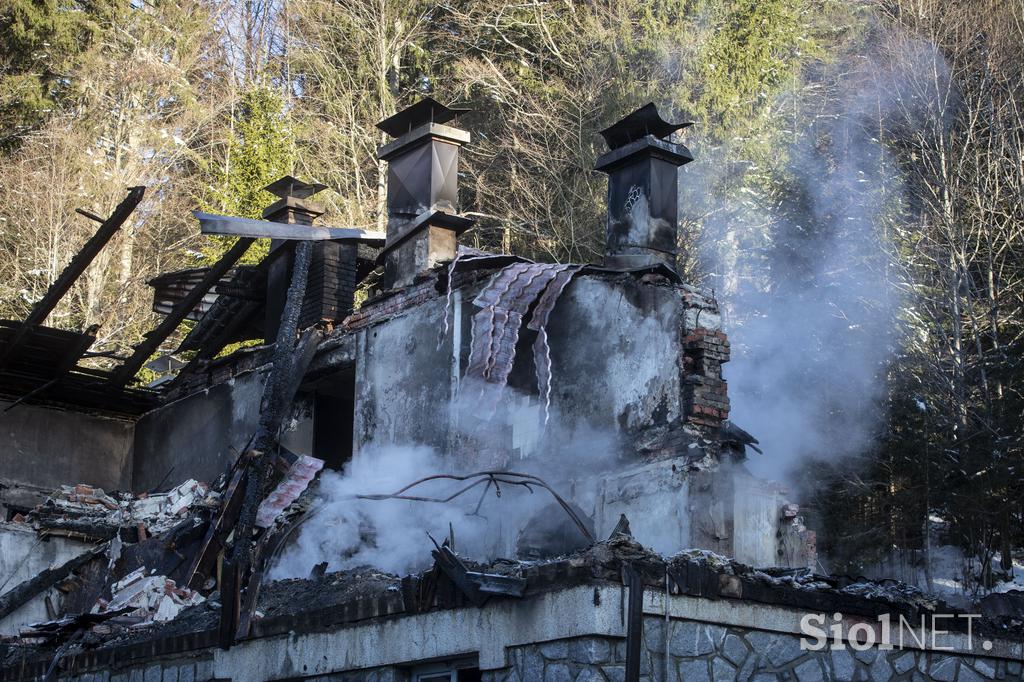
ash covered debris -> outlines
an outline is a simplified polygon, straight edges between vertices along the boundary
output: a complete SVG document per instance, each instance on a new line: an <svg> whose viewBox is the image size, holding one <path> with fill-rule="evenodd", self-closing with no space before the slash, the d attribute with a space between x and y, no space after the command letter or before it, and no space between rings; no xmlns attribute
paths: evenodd
<svg viewBox="0 0 1024 682"><path fill-rule="evenodd" d="M9 616L34 599L44 598L50 620L28 624L19 629L14 641L48 640L81 632L105 633L174 618L182 608L201 602L203 597L188 587L183 568L211 514L219 506L219 496L205 484L190 479L165 493L144 494L110 493L89 485L64 486L50 494L44 502L20 518L14 525L32 528L41 541L73 542L70 550L77 555L22 582L11 585L0 598L0 617Z"/></svg>
<svg viewBox="0 0 1024 682"><path fill-rule="evenodd" d="M189 480L164 493L141 494L123 493L108 494L102 489L83 484L72 486L62 486L22 519L30 524L43 536L60 535L88 540L108 540L124 529L134 529L143 541L148 535L158 535L174 527L195 508L214 509L220 504L218 495L211 492L208 485L194 480Z"/></svg>
<svg viewBox="0 0 1024 682"><path fill-rule="evenodd" d="M146 569L142 566L110 586L111 596L109 601L101 598L93 609L93 613L104 613L115 612L137 617L143 622L151 620L155 622L164 622L174 619L183 608L200 603L205 600L200 594L186 587L178 587L174 581L164 576L147 575Z"/></svg>
<svg viewBox="0 0 1024 682"><path fill-rule="evenodd" d="M579 586L611 586L624 590L627 573L638 575L646 590L677 595L714 600L737 600L787 608L872 617L883 613L900 614L913 623L923 614L954 614L960 612L905 585L848 577L819 575L807 570L754 568L706 550L689 548L668 557L651 551L623 532L614 537L561 557L538 561L501 559L481 564L457 555L445 544L434 550L435 565L426 571L401 577L369 567L333 572L316 577L275 581L265 585L254 613L251 638L329 630L340 626L462 608L478 608L483 615L496 600L529 601L548 593ZM5 665L30 665L35 661L48 661L61 646L66 660L138 655L142 647L160 646L163 650L186 651L215 645L222 606L216 591L205 601L183 609L173 619L149 618L146 622L112 603L108 614L85 614L35 626L20 639L6 643ZM977 631L1003 636L1024 634L1023 625L989 618L973 622ZM149 582L135 573L122 582L153 594L166 594L166 589L151 590ZM452 572L448 564L453 559L473 581L474 592ZM127 600L121 606L138 606L139 601ZM423 542L424 554L430 543Z"/></svg>

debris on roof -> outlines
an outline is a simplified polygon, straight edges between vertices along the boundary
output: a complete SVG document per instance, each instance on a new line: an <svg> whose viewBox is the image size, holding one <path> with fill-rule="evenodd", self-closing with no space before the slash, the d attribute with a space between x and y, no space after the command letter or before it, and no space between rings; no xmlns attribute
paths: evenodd
<svg viewBox="0 0 1024 682"><path fill-rule="evenodd" d="M141 535L156 535L174 528L194 506L210 508L218 504L219 499L216 493L211 493L207 484L190 479L165 493L134 495L125 492L112 496L101 489L86 485L64 486L57 490L43 503L29 513L26 520L42 535L59 535L97 541L104 541L112 538L123 528L133 529Z"/></svg>

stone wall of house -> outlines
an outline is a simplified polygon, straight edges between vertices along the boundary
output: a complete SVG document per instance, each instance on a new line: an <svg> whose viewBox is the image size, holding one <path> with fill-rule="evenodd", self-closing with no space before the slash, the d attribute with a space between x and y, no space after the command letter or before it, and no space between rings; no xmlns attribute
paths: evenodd
<svg viewBox="0 0 1024 682"><path fill-rule="evenodd" d="M171 656L136 659L131 669L95 670L59 678L66 682L211 682L215 680L309 680L317 682L408 682L422 661L463 660L478 655L484 682L619 682L626 678L626 641L618 605L607 593L599 606L582 606L615 618L597 633L550 637L570 626L577 628L585 613L566 614L564 623L540 622L547 610L507 608L491 614L490 635L471 646L469 632L481 629L480 616L442 612L391 620L387 634L371 623L356 627L366 632L293 633L284 640L255 640L238 647L242 652L207 649ZM852 649L803 651L799 635L792 630L762 630L735 624L740 620L760 619L787 628L793 614L769 605L746 603L735 605L678 597L674 608L689 602L724 616L734 624L672 618L667 625L663 616L646 613L640 669L643 682L976 682L1024 679L1019 643L997 640L991 651L1001 651L1000 657L930 650L904 649L856 651ZM436 636L431 641L410 639L407 635L430 632ZM545 632L550 634L525 644L510 644ZM242 655L249 667L240 664ZM666 675L666 632L668 660Z"/></svg>
<svg viewBox="0 0 1024 682"><path fill-rule="evenodd" d="M723 682L727 681L776 682L881 682L910 680L924 682L976 682L1024 679L1020 662L910 650L846 650L811 652L800 650L798 636L674 620L669 631L669 668L665 678L664 622L650 616L646 621L640 679L646 682ZM625 680L626 645L624 638L589 636L521 646L508 649L508 669L483 671L483 682L620 682ZM212 659L158 661L126 671L98 671L60 679L66 682L209 682L228 678L214 677ZM317 682L406 682L412 678L407 667L389 666L289 679Z"/></svg>
<svg viewBox="0 0 1024 682"><path fill-rule="evenodd" d="M907 649L884 651L874 648L865 651L843 650L803 651L797 635L727 627L691 621L672 621L669 630L669 665L666 679L664 621L649 616L645 621L644 649L641 664L641 679L650 682L723 682L727 681L776 682L885 682L897 680L979 682L986 680L1023 680L1021 662ZM509 669L484 672L484 682L619 682L625 679L625 640L620 638L584 637L519 647L509 650Z"/></svg>

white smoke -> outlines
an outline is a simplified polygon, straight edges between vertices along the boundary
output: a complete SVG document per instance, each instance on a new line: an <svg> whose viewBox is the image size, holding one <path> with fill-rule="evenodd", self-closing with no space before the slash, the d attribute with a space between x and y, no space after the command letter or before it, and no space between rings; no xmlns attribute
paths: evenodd
<svg viewBox="0 0 1024 682"><path fill-rule="evenodd" d="M818 101L808 101L806 93L790 95L804 108L820 112L808 131L775 137L787 179L774 185L755 169L756 183L731 189L732 203L722 203L720 190L731 181L724 174L737 159L735 149L697 149L697 161L684 169L682 207L707 220L708 259L716 270L711 278L726 309L733 358L723 371L729 383L732 420L760 440L766 455L753 455L748 466L757 475L784 479L799 465L815 458L838 461L867 451L882 424L886 369L898 343L898 291L895 287L885 222L899 213L905 196L901 172L880 138L880 128L897 120L900 126L923 126L941 105L922 96L917 87L919 74L945 71L941 56L931 46L894 40L869 59L861 54L859 66L828 78Z"/></svg>
<svg viewBox="0 0 1024 682"><path fill-rule="evenodd" d="M589 510L594 506L594 473L615 463L619 450L614 434L585 425L565 426L556 412L545 426L539 402L506 386L493 416L481 420L477 392L467 391L449 405L442 405L436 419L449 419L456 432L455 451L444 455L424 445L372 444L355 455L342 472L322 472L313 509L299 527L268 574L271 580L307 577L315 566L325 561L329 572L368 565L400 576L428 568L433 562L430 536L440 543L452 533L459 555L482 561L512 555L517 534L539 513L565 514L551 507L556 499L539 485L528 489L514 484L488 485L480 477L463 481L448 479L431 480L406 491L406 495L444 500L476 480L479 485L447 502L363 499L368 495L390 495L421 479L438 474L469 475L485 470L506 471L539 476L564 498Z"/></svg>

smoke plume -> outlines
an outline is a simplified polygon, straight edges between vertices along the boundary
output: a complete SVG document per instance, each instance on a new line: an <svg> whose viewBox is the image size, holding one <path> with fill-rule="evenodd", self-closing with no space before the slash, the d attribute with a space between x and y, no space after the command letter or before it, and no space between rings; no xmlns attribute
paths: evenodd
<svg viewBox="0 0 1024 682"><path fill-rule="evenodd" d="M944 104L923 97L917 87L918 73L945 69L938 51L924 44L893 41L870 57L859 56L856 69L843 62L812 96L793 92L775 108L778 112L799 107L816 115L803 115L809 129L772 135L777 167L771 170L740 160L745 139L718 149L697 149L697 161L684 169L682 207L710 219L706 230L707 258L716 271L710 277L725 308L733 358L726 368L733 421L759 438L766 455L750 459L750 470L759 475L784 480L794 468L816 458L839 462L865 451L876 437L884 415L885 373L897 339L898 292L894 286L886 224L898 215L905 197L899 168L887 152L879 132L894 125L923 125ZM744 169L739 182L727 174L738 165Z"/></svg>

